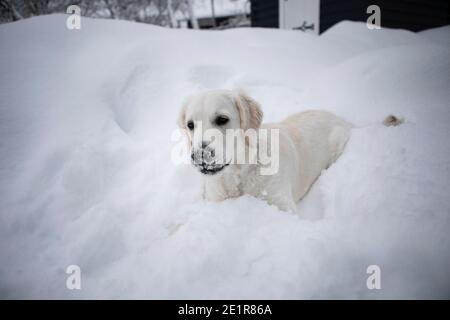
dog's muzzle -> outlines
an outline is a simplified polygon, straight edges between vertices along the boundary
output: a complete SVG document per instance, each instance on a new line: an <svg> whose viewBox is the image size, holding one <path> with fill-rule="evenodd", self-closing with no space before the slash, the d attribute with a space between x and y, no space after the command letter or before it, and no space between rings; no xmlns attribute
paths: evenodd
<svg viewBox="0 0 450 320"><path fill-rule="evenodd" d="M191 158L193 165L199 169L201 173L208 175L213 175L219 172L230 164L218 163L215 158L215 151L211 148L207 147L205 148L197 149L191 153Z"/></svg>

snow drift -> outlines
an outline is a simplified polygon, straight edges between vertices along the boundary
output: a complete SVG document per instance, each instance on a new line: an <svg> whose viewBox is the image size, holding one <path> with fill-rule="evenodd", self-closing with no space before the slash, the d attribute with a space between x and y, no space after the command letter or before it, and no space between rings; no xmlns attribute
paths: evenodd
<svg viewBox="0 0 450 320"><path fill-rule="evenodd" d="M64 14L29 19L0 26L0 209L0 297L5 298L359 298L450 298L450 204L447 197L450 177L450 89L450 27L415 33L399 30L368 30L362 23L342 22L318 37L294 31L247 29L220 31L173 30L127 22L82 19L82 30L66 30ZM186 95L208 88L242 88L260 102L265 112L265 121L277 121L294 112L315 108L329 110L358 126L340 159L320 177L304 200L298 204L298 216L283 212L249 196L214 204L201 200L201 176L188 165L175 166L170 159L179 106ZM74 264L81 267L82 290L66 289L66 267ZM381 290L367 290L367 266L378 265L381 269ZM401 126L385 128L380 122L390 113L407 119Z"/></svg>

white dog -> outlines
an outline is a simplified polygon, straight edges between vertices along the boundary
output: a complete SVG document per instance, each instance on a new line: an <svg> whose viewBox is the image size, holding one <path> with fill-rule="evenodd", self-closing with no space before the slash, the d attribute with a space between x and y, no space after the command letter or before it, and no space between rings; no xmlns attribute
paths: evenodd
<svg viewBox="0 0 450 320"><path fill-rule="evenodd" d="M274 204L281 210L295 212L297 201L304 197L321 172L326 169L340 156L350 136L352 125L332 114L324 111L306 111L293 115L278 123L261 125L263 114L258 103L243 93L225 90L212 90L188 98L182 108L178 123L181 128L186 129L193 163L205 176L205 188L204 195L207 200L218 201L247 194L264 199L270 204ZM213 140L208 131L225 134L231 129L238 132L234 138L245 147L244 151L234 146L230 147L234 140L226 139L221 141L214 136ZM259 150L270 149L268 157L277 163L276 170L267 174L262 174L262 169L268 167L261 162ZM257 150L257 159L249 153L248 160L242 164L235 161L242 152L249 152L253 147ZM245 131L254 129L256 133L256 141L254 135L246 135ZM229 150L239 153L229 156ZM266 130L269 134L263 134L262 130ZM263 144L268 144L267 149Z"/></svg>

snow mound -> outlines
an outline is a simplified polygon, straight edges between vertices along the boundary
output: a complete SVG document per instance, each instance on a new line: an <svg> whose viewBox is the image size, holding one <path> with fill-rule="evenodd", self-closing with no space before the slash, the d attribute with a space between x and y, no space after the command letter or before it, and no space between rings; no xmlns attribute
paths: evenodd
<svg viewBox="0 0 450 320"><path fill-rule="evenodd" d="M450 28L445 27L416 34L400 30L368 30L363 23L342 22L319 37L294 31L251 29L208 31L173 30L133 23L82 18L82 30L66 30L64 15L53 15L0 25L0 137L0 297L5 298L432 298L450 298L450 235L450 204L448 200L450 144L450 89ZM262 104L266 121L277 121L292 113L313 108L326 109L357 125L342 157L320 177L304 200L298 204L298 215L281 212L259 200L247 196L218 203L203 202L200 175L187 165L176 166L169 160L174 143L171 139L181 101L190 93L209 88L242 88ZM66 267L74 264L81 267L82 290L66 289ZM381 290L368 290L366 285L368 265L381 267ZM386 128L380 123L390 113L406 119L404 125Z"/></svg>

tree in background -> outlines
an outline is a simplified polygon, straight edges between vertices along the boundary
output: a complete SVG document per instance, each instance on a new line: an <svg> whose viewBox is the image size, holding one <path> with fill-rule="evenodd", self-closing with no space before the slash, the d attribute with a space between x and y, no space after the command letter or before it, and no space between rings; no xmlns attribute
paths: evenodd
<svg viewBox="0 0 450 320"><path fill-rule="evenodd" d="M82 15L88 17L130 20L140 22L164 26L179 27L175 17L176 13L180 12L189 16L193 27L198 27L193 8L192 0L0 0L0 23L14 21L30 17L54 13L66 13L66 8L70 5L78 5L81 9Z"/></svg>

